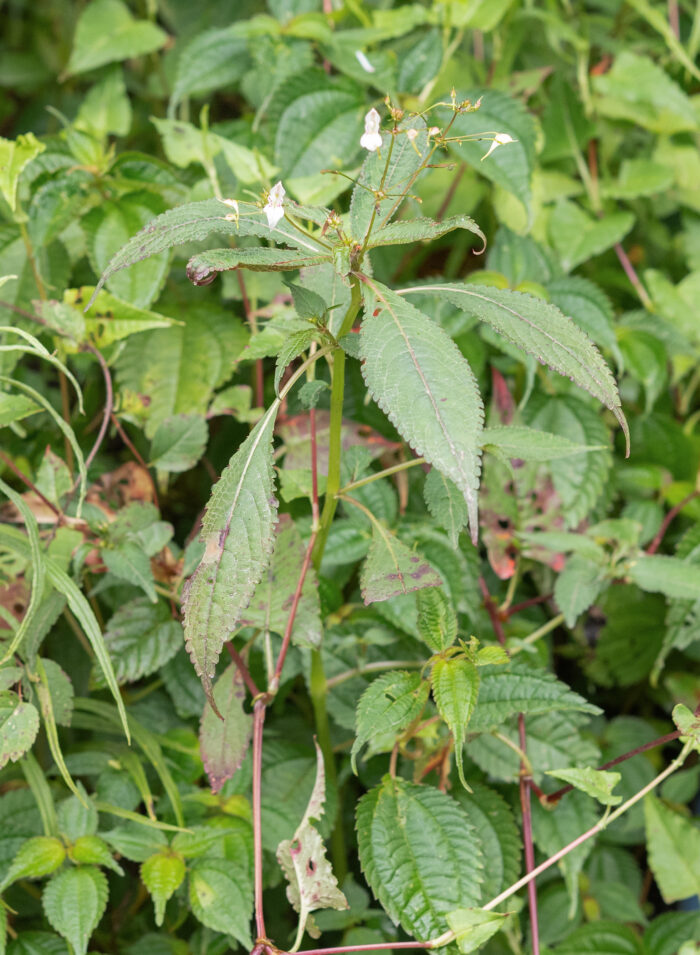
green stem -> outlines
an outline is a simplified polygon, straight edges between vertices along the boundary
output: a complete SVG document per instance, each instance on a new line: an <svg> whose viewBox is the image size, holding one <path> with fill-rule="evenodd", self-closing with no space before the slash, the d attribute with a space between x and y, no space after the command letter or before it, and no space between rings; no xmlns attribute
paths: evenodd
<svg viewBox="0 0 700 955"><path fill-rule="evenodd" d="M35 799L40 814L45 835L54 836L58 834L58 824L52 795L45 775L35 757L30 750L23 758L21 764L22 771Z"/></svg>
<svg viewBox="0 0 700 955"><path fill-rule="evenodd" d="M366 477L351 483L340 489L337 496L341 496L375 481L424 463L426 458L418 457L374 473Z"/></svg>

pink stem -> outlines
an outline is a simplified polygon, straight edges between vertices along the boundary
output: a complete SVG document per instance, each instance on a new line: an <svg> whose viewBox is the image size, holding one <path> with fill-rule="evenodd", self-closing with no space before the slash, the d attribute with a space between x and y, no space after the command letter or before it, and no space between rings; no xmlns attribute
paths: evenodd
<svg viewBox="0 0 700 955"><path fill-rule="evenodd" d="M246 685L254 698L260 695L259 689L252 678L246 664L231 641L226 641L225 646Z"/></svg>
<svg viewBox="0 0 700 955"><path fill-rule="evenodd" d="M297 955L342 955L342 953L357 952L379 950L406 949L429 949L432 947L430 942L413 941L415 942L396 942L350 946L344 946L332 948L324 948L307 950L303 950L297 953Z"/></svg>
<svg viewBox="0 0 700 955"><path fill-rule="evenodd" d="M261 813L261 788L263 728L266 710L266 702L262 699L258 699L254 705L252 750L253 767L252 798L254 857L254 890L255 914L257 937L265 940L266 934L263 907L263 859Z"/></svg>
<svg viewBox="0 0 700 955"><path fill-rule="evenodd" d="M484 600L485 606L490 618L494 632L500 644L505 645L506 640L502 622L499 616L498 608L489 591L488 586L484 577L480 575L479 580L479 584Z"/></svg>
<svg viewBox="0 0 700 955"><path fill-rule="evenodd" d="M637 273L622 245L616 242L614 248L618 258L628 278L635 289L644 307L650 309L652 306L652 302Z"/></svg>
<svg viewBox="0 0 700 955"><path fill-rule="evenodd" d="M658 549L670 524L675 518L685 507L690 502L700 495L699 490L694 490L668 511L656 535L645 552L649 555L653 555Z"/></svg>
<svg viewBox="0 0 700 955"><path fill-rule="evenodd" d="M530 874L535 867L531 812L529 779L525 774L525 766L521 763L521 773L519 786L523 823L523 837L525 852L526 873ZM533 955L540 955L539 941L538 913L536 883L534 879L527 885L530 918ZM518 716L519 744L521 749L525 754L527 744L524 717L521 712Z"/></svg>

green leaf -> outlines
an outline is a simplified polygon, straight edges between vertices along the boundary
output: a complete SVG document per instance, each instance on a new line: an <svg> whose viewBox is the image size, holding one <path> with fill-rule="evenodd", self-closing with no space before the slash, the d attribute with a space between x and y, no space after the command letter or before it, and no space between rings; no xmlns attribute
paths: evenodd
<svg viewBox="0 0 700 955"><path fill-rule="evenodd" d="M211 682L223 643L235 629L268 564L274 542L273 531L278 503L273 495L272 434L278 405L276 401L235 453L214 488L203 519L201 539L205 542L205 552L198 568L188 582L184 600L186 647L211 704L213 699Z"/></svg>
<svg viewBox="0 0 700 955"><path fill-rule="evenodd" d="M0 768L4 767L9 762L15 762L30 749L37 735L39 728L39 715L37 709L29 702L21 701L15 692L3 691L0 695Z"/></svg>
<svg viewBox="0 0 700 955"><path fill-rule="evenodd" d="M440 327L394 292L381 285L372 283L378 299L378 307L366 309L361 331L362 367L364 379L371 394L403 436L418 453L457 485L467 501L472 538L476 538L478 523L476 494L479 483L483 406L472 371L456 345Z"/></svg>
<svg viewBox="0 0 700 955"><path fill-rule="evenodd" d="M15 857L1 884L3 890L14 881L27 878L40 878L54 872L63 862L66 856L65 848L59 838L44 836L37 836L26 841Z"/></svg>
<svg viewBox="0 0 700 955"><path fill-rule="evenodd" d="M436 587L442 584L441 578L419 553L404 544L389 531L377 524L373 524L372 539L369 552L362 567L360 585L363 598L366 605L396 596L429 587Z"/></svg>
<svg viewBox="0 0 700 955"><path fill-rule="evenodd" d="M245 73L251 63L247 54L247 42L240 34L237 22L228 27L206 30L198 34L183 47L178 57L169 108L169 116L173 115L176 107L186 96L200 96L219 88L232 85Z"/></svg>
<svg viewBox="0 0 700 955"><path fill-rule="evenodd" d="M693 740L694 748L700 750L700 717L698 717L687 707L683 704L677 704L674 708L672 714L673 720L677 727L682 733L681 739L683 742L685 738Z"/></svg>
<svg viewBox="0 0 700 955"><path fill-rule="evenodd" d="M443 475L438 469L433 467L426 476L423 493L428 509L437 522L446 530L453 548L457 550L459 535L468 522L468 515L467 504L463 495L453 481Z"/></svg>
<svg viewBox="0 0 700 955"><path fill-rule="evenodd" d="M128 823L103 833L105 840L123 857L133 862L144 862L153 854L166 847L168 842L166 835L159 829L133 822Z"/></svg>
<svg viewBox="0 0 700 955"><path fill-rule="evenodd" d="M108 888L106 876L98 869L87 865L77 868L63 870L53 877L44 890L42 900L44 911L48 920L54 929L68 941L75 955L86 955L90 938L104 912L108 896Z"/></svg>
<svg viewBox="0 0 700 955"><path fill-rule="evenodd" d="M21 420L30 415L38 412L42 409L31 399L24 395L16 395L4 392L0 392L0 427L7 426L13 422Z"/></svg>
<svg viewBox="0 0 700 955"><path fill-rule="evenodd" d="M609 299L602 289L589 280L578 276L563 276L550 281L546 286L550 302L557 307L600 347L608 349L617 355L617 346L613 323L614 313Z"/></svg>
<svg viewBox="0 0 700 955"><path fill-rule="evenodd" d="M700 566L675 557L660 555L640 555L638 559L629 566L627 574L628 579L647 592L662 593L671 598L695 599L700 591Z"/></svg>
<svg viewBox="0 0 700 955"><path fill-rule="evenodd" d="M169 850L165 850L151 856L141 864L140 873L142 881L146 887L154 902L156 924L160 927L163 923L166 903L183 882L186 872L185 862L180 855Z"/></svg>
<svg viewBox="0 0 700 955"><path fill-rule="evenodd" d="M187 266L187 276L194 285L208 285L217 273L237 269L246 269L254 271L290 271L322 264L330 261L330 256L321 254L311 255L307 252L293 249L288 250L275 248L256 247L240 249L217 249L197 254L190 259Z"/></svg>
<svg viewBox="0 0 700 955"><path fill-rule="evenodd" d="M458 624L455 612L442 589L432 588L419 591L417 597L418 618L417 623L419 636L434 652L439 653L451 646L456 641Z"/></svg>
<svg viewBox="0 0 700 955"><path fill-rule="evenodd" d="M204 926L231 936L249 950L253 945L248 926L253 913L253 888L250 874L225 859L210 858L195 861L189 873L189 899L193 914Z"/></svg>
<svg viewBox="0 0 700 955"><path fill-rule="evenodd" d="M673 170L668 166L646 159L624 159L621 165L617 180L605 186L602 191L605 196L625 200L629 200L645 196L650 196L667 191L673 184Z"/></svg>
<svg viewBox="0 0 700 955"><path fill-rule="evenodd" d="M696 911L676 911L663 913L654 918L646 930L644 936L645 949L648 955L675 955L684 941L690 937L700 941L700 914Z"/></svg>
<svg viewBox="0 0 700 955"><path fill-rule="evenodd" d="M168 328L173 324L173 320L161 314L137 307L103 290L96 296L93 312L83 317L80 313L79 307L94 293L91 285L75 289L69 289L64 292L64 302L55 304L45 303L42 310L45 318L53 325L65 328L68 318L67 312L69 308L75 313L73 327L77 327L78 321L82 323L89 341L97 347L102 348L135 334L153 329Z"/></svg>
<svg viewBox="0 0 700 955"><path fill-rule="evenodd" d="M150 465L164 471L176 473L189 470L194 467L204 453L208 440L208 429L206 421L203 416L192 414L181 414L167 418L160 423L152 439Z"/></svg>
<svg viewBox="0 0 700 955"><path fill-rule="evenodd" d="M119 875L124 876L124 871L113 857L108 845L102 838L93 834L87 834L77 837L71 849L71 855L74 861L82 865L90 865L103 866L110 869Z"/></svg>
<svg viewBox="0 0 700 955"><path fill-rule="evenodd" d="M402 294L417 293L431 293L439 295L483 322L489 324L506 339L588 391L613 412L621 426L629 444L627 423L621 409L620 398L611 372L595 347L583 332L555 306L523 293L475 285L442 284L416 287L403 290Z"/></svg>
<svg viewBox="0 0 700 955"><path fill-rule="evenodd" d="M605 625L599 634L596 649L596 660L613 681L622 686L629 686L645 679L652 667L661 647L664 631L665 603L662 598L643 593L637 587L630 585L618 585L608 589L600 600L601 608L605 616Z"/></svg>
<svg viewBox="0 0 700 955"><path fill-rule="evenodd" d="M283 513L279 519L275 532L275 542L269 569L258 585L240 621L242 626L254 626L283 635L286 628L299 577L299 568L303 562L306 549L298 529L289 515ZM316 648L321 645L323 632L316 574L310 566L306 574L297 607L291 639L294 645Z"/></svg>
<svg viewBox="0 0 700 955"><path fill-rule="evenodd" d="M405 931L417 939L429 939L444 932L446 916L457 907L479 904L482 875L482 857L476 834L455 800L436 789L386 777L382 783L364 795L359 801L356 817L360 862L368 884L392 920L401 924Z"/></svg>
<svg viewBox="0 0 700 955"><path fill-rule="evenodd" d="M274 379L274 390L276 395L279 395L279 386L283 375L289 363L307 350L317 334L316 329L308 328L291 334L284 344L277 357Z"/></svg>
<svg viewBox="0 0 700 955"><path fill-rule="evenodd" d="M326 857L326 850L319 832L311 823L311 819L320 820L323 814L325 799L325 771L322 751L316 742L316 779L305 814L291 840L283 840L277 848L277 859L287 879L287 897L290 903L299 914L299 921L295 947L299 944L306 930L311 937L317 938L321 935L309 914L319 909L345 910L349 908L348 901L339 888L330 863Z"/></svg>
<svg viewBox="0 0 700 955"><path fill-rule="evenodd" d="M119 136L128 135L131 126L132 112L125 84L123 69L117 65L106 71L99 82L90 88L82 102L75 121L75 126L80 129L85 129L100 139L104 139L110 133ZM123 201L128 197L122 197Z"/></svg>
<svg viewBox="0 0 700 955"><path fill-rule="evenodd" d="M498 792L481 783L472 783L473 793L457 788L453 795L474 830L478 835L483 859L488 861L483 873L482 898L492 899L517 879L521 871L521 839L512 808Z"/></svg>
<svg viewBox="0 0 700 955"><path fill-rule="evenodd" d="M477 705L472 716L470 727L470 732L485 732L502 723L515 714L533 715L557 711L577 711L592 714L601 713L600 708L588 702L551 674L543 670L534 670L514 663L507 667L482 668L481 683Z"/></svg>
<svg viewBox="0 0 700 955"><path fill-rule="evenodd" d="M446 919L450 928L455 934L455 940L461 954L466 955L477 950L494 935L504 927L504 921L510 913L500 913L488 912L475 908L461 908L447 914Z"/></svg>
<svg viewBox="0 0 700 955"><path fill-rule="evenodd" d="M440 715L448 726L453 737L456 763L461 783L466 789L470 789L464 776L463 761L463 749L468 725L477 701L479 690L479 672L475 664L465 657L454 657L446 659L438 657L433 664L431 678L432 691Z"/></svg>
<svg viewBox="0 0 700 955"><path fill-rule="evenodd" d="M76 27L70 59L65 71L71 75L88 71L108 63L134 58L160 49L167 41L167 34L153 22L134 18L126 5L119 0L92 0L81 13Z"/></svg>
<svg viewBox="0 0 700 955"><path fill-rule="evenodd" d="M182 645L182 626L177 620L173 620L169 607L161 601L154 605L140 596L121 606L108 621L104 636L106 647L113 662L116 679L119 684L132 683L155 672L176 654ZM96 679L97 686L103 685L104 680Z"/></svg>
<svg viewBox="0 0 700 955"><path fill-rule="evenodd" d="M447 217L439 221L423 218L396 221L386 224L382 228L371 233L368 248L373 248L382 246L407 244L419 241L428 241L433 240L458 229L468 230L478 236L483 241L483 247L480 251L486 248L486 239L483 233L474 220L465 215L456 215Z"/></svg>
<svg viewBox="0 0 700 955"><path fill-rule="evenodd" d="M429 693L429 684L421 679L420 674L397 670L384 674L372 682L361 697L356 709L356 736L351 753L352 770L357 773L356 758L367 742L373 747L376 742L391 737L390 745L393 745L393 739L406 729L421 713L427 701Z"/></svg>
<svg viewBox="0 0 700 955"><path fill-rule="evenodd" d="M246 694L245 687L235 664L231 664L218 679L212 691L217 709L223 719L219 718L209 704L205 704L201 722L199 738L201 756L212 792L217 793L226 781L232 777L240 766L248 749L252 728L252 715L245 712L243 706Z"/></svg>
<svg viewBox="0 0 700 955"><path fill-rule="evenodd" d="M562 435L552 434L535 429L521 426L485 428L482 434L482 443L484 447L493 446L509 458L516 458L524 460L545 461L597 450L606 450L607 446L590 446L577 444Z"/></svg>
<svg viewBox="0 0 700 955"><path fill-rule="evenodd" d="M14 213L16 207L16 196L19 179L24 168L45 149L45 144L38 141L32 132L18 136L16 140L8 140L0 137L0 191Z"/></svg>
<svg viewBox="0 0 700 955"><path fill-rule="evenodd" d="M643 949L639 938L630 927L612 921L597 921L579 927L555 948L557 955L642 955Z"/></svg>
<svg viewBox="0 0 700 955"><path fill-rule="evenodd" d="M126 540L113 549L102 549L101 557L108 571L117 577L142 589L153 605L157 602L157 595L150 560L140 544L130 540Z"/></svg>
<svg viewBox="0 0 700 955"><path fill-rule="evenodd" d="M563 781L571 785L597 800L604 806L617 806L622 800L622 796L612 794L612 791L621 779L620 773L596 770L588 767L552 770L548 770L547 774Z"/></svg>
<svg viewBox="0 0 700 955"><path fill-rule="evenodd" d="M554 598L559 609L564 615L565 622L568 627L573 628L579 616L592 605L603 587L605 576L605 569L600 562L591 561L581 554L574 554L568 558L563 570L556 577L554 589Z"/></svg>
<svg viewBox="0 0 700 955"><path fill-rule="evenodd" d="M561 199L555 206L549 221L550 234L554 245L559 254L563 269L568 272L592 257L600 254L622 240L634 225L634 215L629 212L616 212L599 219L592 218L573 202Z"/></svg>
<svg viewBox="0 0 700 955"><path fill-rule="evenodd" d="M689 819L670 809L656 796L649 794L644 801L647 849L649 864L664 901L668 904L700 894L700 832Z"/></svg>

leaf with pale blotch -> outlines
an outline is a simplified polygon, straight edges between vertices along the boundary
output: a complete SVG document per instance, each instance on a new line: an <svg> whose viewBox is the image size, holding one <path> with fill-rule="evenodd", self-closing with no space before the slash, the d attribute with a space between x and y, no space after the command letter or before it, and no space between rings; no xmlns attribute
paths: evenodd
<svg viewBox="0 0 700 955"><path fill-rule="evenodd" d="M433 695L440 715L447 725L454 739L455 759L461 784L470 791L464 775L463 762L463 748L466 736L467 727L477 701L480 679L478 669L472 661L465 657L439 658L434 661L431 677Z"/></svg>
<svg viewBox="0 0 700 955"><path fill-rule="evenodd" d="M441 586L442 580L436 572L418 552L408 547L386 529L374 525L370 550L362 568L360 582L362 594L365 604L386 600L392 597L429 587Z"/></svg>
<svg viewBox="0 0 700 955"><path fill-rule="evenodd" d="M429 684L420 678L420 674L397 670L384 674L373 681L365 691L360 699L356 711L356 736L351 753L352 770L357 773L356 762L357 756L367 742L371 744L377 739L388 739L389 746L393 745L394 739L416 719L420 716L429 695Z"/></svg>
<svg viewBox="0 0 700 955"><path fill-rule="evenodd" d="M304 559L305 548L299 532L290 516L285 514L280 516L279 522L275 530L275 543L271 561L267 573L259 584L239 623L243 626L254 626L283 635L285 631L299 576L299 569ZM317 581L314 569L309 567L304 580L292 631L292 641L295 645L316 648L320 645L322 637L321 615Z"/></svg>
<svg viewBox="0 0 700 955"><path fill-rule="evenodd" d="M446 920L451 930L455 933L457 945L461 955L466 955L477 950L494 935L503 928L510 913L498 913L475 908L465 908L454 910L446 915Z"/></svg>
<svg viewBox="0 0 700 955"><path fill-rule="evenodd" d="M245 688L237 667L232 663L218 679L213 691L216 708L223 718L219 719L209 704L205 704L200 729L200 747L202 760L213 792L218 792L226 781L231 778L240 766L248 748L252 727L252 715L244 711Z"/></svg>
<svg viewBox="0 0 700 955"><path fill-rule="evenodd" d="M29 702L21 701L15 692L5 691L0 694L0 770L10 761L15 762L29 750L37 735L39 728L39 715L37 709Z"/></svg>
<svg viewBox="0 0 700 955"><path fill-rule="evenodd" d="M205 285L210 283L217 273L237 269L246 269L254 271L291 271L332 261L328 255L311 255L302 251L260 247L255 248L210 250L193 256L187 264L187 276L194 285Z"/></svg>
<svg viewBox="0 0 700 955"><path fill-rule="evenodd" d="M612 791L620 781L621 777L620 773L597 770L588 767L547 770L546 774L561 780L597 800L604 806L616 806L623 800L621 795L612 795Z"/></svg>
<svg viewBox="0 0 700 955"><path fill-rule="evenodd" d="M188 582L184 598L186 647L210 702L216 711L211 683L223 643L236 628L268 564L273 547L277 504L273 491L272 434L278 403L275 402L235 453L214 488L203 519L201 538L205 544L205 551L199 566Z"/></svg>
<svg viewBox="0 0 700 955"><path fill-rule="evenodd" d="M288 900L299 914L299 924L297 936L297 945L301 939L305 929L313 939L318 937L320 933L310 917L310 913L317 910L330 908L340 910L349 908L347 900L339 888L330 863L327 859L322 838L310 820L321 820L325 799L325 772L322 752L316 742L317 766L316 779L304 817L291 840L282 840L277 849L277 859L288 881L287 892Z"/></svg>
<svg viewBox="0 0 700 955"><path fill-rule="evenodd" d="M479 237L483 243L482 252L486 246L486 239L483 233L474 220L468 216L461 214L447 217L439 221L423 218L395 221L372 233L368 245L368 249L380 246L406 244L418 241L431 241L455 230L462 229L470 231Z"/></svg>
<svg viewBox="0 0 700 955"><path fill-rule="evenodd" d="M449 283L418 286L401 293L436 294L491 326L503 337L586 390L612 411L621 426L629 448L629 432L614 379L606 363L589 337L554 305L520 292L478 285Z"/></svg>
<svg viewBox="0 0 700 955"><path fill-rule="evenodd" d="M361 348L363 377L372 396L409 444L430 463L456 484L467 502L472 538L476 539L478 530L477 495L481 465L483 407L476 381L468 363L448 334L428 317L385 286L376 283L372 285L377 297L376 306L366 311L361 330Z"/></svg>

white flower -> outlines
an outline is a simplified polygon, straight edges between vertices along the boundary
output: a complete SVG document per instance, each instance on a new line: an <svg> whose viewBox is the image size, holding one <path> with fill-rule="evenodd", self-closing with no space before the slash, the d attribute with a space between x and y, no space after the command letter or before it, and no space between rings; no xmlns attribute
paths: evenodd
<svg viewBox="0 0 700 955"><path fill-rule="evenodd" d="M372 108L365 116L365 131L360 141L360 145L369 151L375 151L381 147L382 143L382 138L379 129L381 119L380 115L376 109Z"/></svg>
<svg viewBox="0 0 700 955"><path fill-rule="evenodd" d="M406 135L409 141L413 142L417 138L418 134L418 130L414 128L411 128L406 131Z"/></svg>
<svg viewBox="0 0 700 955"><path fill-rule="evenodd" d="M226 214L225 219L238 223L239 219L239 205L236 199L219 199L224 204L235 211L231 214Z"/></svg>
<svg viewBox="0 0 700 955"><path fill-rule="evenodd" d="M499 133L494 136L492 144L486 154L482 157L482 161L488 157L498 147L515 141L508 133Z"/></svg>
<svg viewBox="0 0 700 955"><path fill-rule="evenodd" d="M368 73L375 73L375 68L368 59L364 53L360 50L355 50L355 56L361 67Z"/></svg>
<svg viewBox="0 0 700 955"><path fill-rule="evenodd" d="M283 202L286 194L281 181L276 183L269 192L267 197L267 201L263 209L267 219L270 229L274 229L284 216Z"/></svg>

